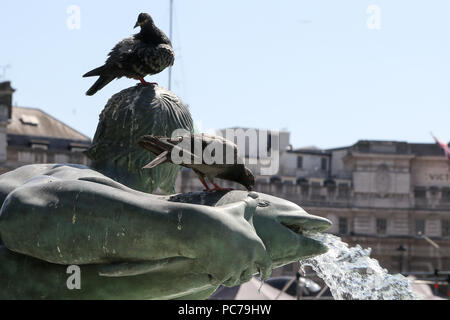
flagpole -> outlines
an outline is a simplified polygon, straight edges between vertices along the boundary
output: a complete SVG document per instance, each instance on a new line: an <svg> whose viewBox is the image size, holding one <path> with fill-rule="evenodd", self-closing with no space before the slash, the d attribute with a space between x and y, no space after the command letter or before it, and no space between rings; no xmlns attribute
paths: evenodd
<svg viewBox="0 0 450 320"><path fill-rule="evenodd" d="M437 144L437 142L436 137L435 137L431 131L430 130L430 134Z"/></svg>

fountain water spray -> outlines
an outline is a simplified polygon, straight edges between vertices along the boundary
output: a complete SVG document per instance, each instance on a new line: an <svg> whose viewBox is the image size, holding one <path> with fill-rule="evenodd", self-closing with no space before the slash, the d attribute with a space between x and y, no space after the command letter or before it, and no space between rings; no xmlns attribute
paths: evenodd
<svg viewBox="0 0 450 320"><path fill-rule="evenodd" d="M347 243L343 242L340 238L326 233L310 233L307 236L323 243L330 249L327 253L308 259L300 261L302 271L305 272L305 267L309 266L316 272L319 277L323 279L330 289L334 299L339 300L408 300L421 299L418 295L412 291L409 280L400 274L392 275L388 274L387 270L381 267L378 261L370 257L371 249L362 249L359 245L349 248Z"/></svg>

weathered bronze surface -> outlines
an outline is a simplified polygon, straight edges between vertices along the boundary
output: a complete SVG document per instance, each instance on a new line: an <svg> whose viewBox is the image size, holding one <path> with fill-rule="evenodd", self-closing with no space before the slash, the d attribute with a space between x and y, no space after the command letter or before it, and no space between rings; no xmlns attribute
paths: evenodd
<svg viewBox="0 0 450 320"><path fill-rule="evenodd" d="M257 272L267 279L273 267L325 252L325 246L300 234L304 230L323 231L331 225L328 220L307 214L303 209L288 201L260 193L241 191L202 192L164 196L149 194L159 188L171 193L179 167L172 164L163 164L147 173L139 168L150 161L149 153L137 146L137 139L144 134L169 135L174 129L183 128L192 132L192 120L188 110L175 95L158 87L138 86L124 90L111 98L101 115L93 146L88 153L94 162L91 167L67 164L37 164L24 166L0 176L0 234L4 242L0 250L0 299L172 299L176 298L201 299L208 297L220 284L231 286L246 282ZM81 289L69 289L66 284L68 278L67 267L75 264L81 269Z"/></svg>

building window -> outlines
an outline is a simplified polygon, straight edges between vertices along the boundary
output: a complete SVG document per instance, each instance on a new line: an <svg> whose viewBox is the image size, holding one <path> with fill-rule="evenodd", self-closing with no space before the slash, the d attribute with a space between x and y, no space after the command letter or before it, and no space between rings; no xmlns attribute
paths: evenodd
<svg viewBox="0 0 450 320"><path fill-rule="evenodd" d="M69 157L68 155L64 154L55 154L54 159L55 162L58 163L68 163L70 162Z"/></svg>
<svg viewBox="0 0 450 320"><path fill-rule="evenodd" d="M39 121L37 117L33 115L29 115L23 114L22 116L21 114L20 120L24 125L37 126L39 125Z"/></svg>
<svg viewBox="0 0 450 320"><path fill-rule="evenodd" d="M19 151L18 154L18 158L19 162L32 163L33 161L32 153L28 151Z"/></svg>
<svg viewBox="0 0 450 320"><path fill-rule="evenodd" d="M348 220L349 219L340 217L339 220L338 226L339 228L339 234L347 234L348 232Z"/></svg>
<svg viewBox="0 0 450 320"><path fill-rule="evenodd" d="M268 133L267 136L267 152L269 156L271 154L272 146L272 137L271 133Z"/></svg>
<svg viewBox="0 0 450 320"><path fill-rule="evenodd" d="M443 188L442 191L441 198L446 201L450 201L450 189L448 188Z"/></svg>
<svg viewBox="0 0 450 320"><path fill-rule="evenodd" d="M311 185L311 195L313 199L314 200L318 200L322 198L320 193L321 191L321 184L317 182L312 182Z"/></svg>
<svg viewBox="0 0 450 320"><path fill-rule="evenodd" d="M300 185L301 191L302 198L303 197L308 197L309 193L309 185L307 184L302 184Z"/></svg>
<svg viewBox="0 0 450 320"><path fill-rule="evenodd" d="M415 188L414 193L414 197L420 199L425 199L426 197L426 189L424 188Z"/></svg>
<svg viewBox="0 0 450 320"><path fill-rule="evenodd" d="M322 159L321 157L321 169L323 170L327 170L327 158L323 157Z"/></svg>
<svg viewBox="0 0 450 320"><path fill-rule="evenodd" d="M303 158L302 156L298 156L297 159L297 167L298 169L302 169L303 167Z"/></svg>
<svg viewBox="0 0 450 320"><path fill-rule="evenodd" d="M432 186L434 187L430 187L429 190L430 194L432 197L436 197L439 191L439 188Z"/></svg>
<svg viewBox="0 0 450 320"><path fill-rule="evenodd" d="M73 153L70 158L69 162L71 163L78 164L87 164L86 161L86 157L81 153Z"/></svg>
<svg viewBox="0 0 450 320"><path fill-rule="evenodd" d="M46 163L47 161L47 154L44 152L35 152L34 155L34 163Z"/></svg>
<svg viewBox="0 0 450 320"><path fill-rule="evenodd" d="M386 234L387 228L387 220L383 218L379 218L377 219L376 220L376 224L377 234L384 235Z"/></svg>
<svg viewBox="0 0 450 320"><path fill-rule="evenodd" d="M450 237L450 220L443 220L441 221L442 231L442 236L445 237Z"/></svg>
<svg viewBox="0 0 450 320"><path fill-rule="evenodd" d="M425 220L423 219L416 219L415 222L415 233L416 235L420 235L425 234Z"/></svg>
<svg viewBox="0 0 450 320"><path fill-rule="evenodd" d="M342 199L346 199L349 198L350 194L350 187L346 184L341 184L341 182L338 186L338 198Z"/></svg>

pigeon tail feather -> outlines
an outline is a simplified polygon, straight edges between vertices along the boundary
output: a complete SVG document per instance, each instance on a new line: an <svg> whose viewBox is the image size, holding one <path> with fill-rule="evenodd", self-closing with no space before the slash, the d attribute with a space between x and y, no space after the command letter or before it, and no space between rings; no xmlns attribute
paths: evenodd
<svg viewBox="0 0 450 320"><path fill-rule="evenodd" d="M100 76L100 77L91 87L86 93L86 95L91 96L95 94L96 92L100 90L113 80L114 80L114 77Z"/></svg>
<svg viewBox="0 0 450 320"><path fill-rule="evenodd" d="M168 157L169 152L167 151L165 151L158 156L152 161L142 168L144 169L153 168L159 165L160 164L167 162L169 160Z"/></svg>
<svg viewBox="0 0 450 320"><path fill-rule="evenodd" d="M171 151L174 147L174 145L168 142L167 141L168 138L164 137L158 137L147 135L142 137L141 138L139 142L138 142L141 147L146 149L156 155L158 155L164 151Z"/></svg>
<svg viewBox="0 0 450 320"><path fill-rule="evenodd" d="M103 66L96 68L90 71L83 75L83 77L84 77L101 76L105 68L104 64Z"/></svg>

